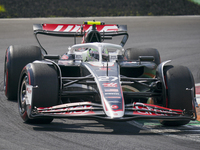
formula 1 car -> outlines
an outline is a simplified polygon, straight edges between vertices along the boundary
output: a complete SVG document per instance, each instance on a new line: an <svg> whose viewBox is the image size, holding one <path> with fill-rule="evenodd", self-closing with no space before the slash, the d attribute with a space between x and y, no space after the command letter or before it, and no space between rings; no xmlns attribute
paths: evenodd
<svg viewBox="0 0 200 150"><path fill-rule="evenodd" d="M127 25L106 24L102 22L90 21L83 24L37 24L33 25L34 34L40 46L9 46L5 55L4 84L5 94L8 99L18 99L19 112L22 119L27 123L50 123L55 118L70 118L74 117L85 118L94 118L115 121L125 121L137 119L158 119L164 125L183 125L189 123L190 120L196 120L194 80L192 74L187 67L179 66L167 65L170 61L161 62L159 53L157 49L149 48L145 49L129 48L125 50L123 48L128 38ZM71 37L76 41L76 37L83 37L81 44L75 44L69 47L67 52L62 55L49 55L40 43L37 36L39 34L54 36ZM120 44L113 44L102 42L107 39L111 39L115 36L123 36L122 40Z"/></svg>

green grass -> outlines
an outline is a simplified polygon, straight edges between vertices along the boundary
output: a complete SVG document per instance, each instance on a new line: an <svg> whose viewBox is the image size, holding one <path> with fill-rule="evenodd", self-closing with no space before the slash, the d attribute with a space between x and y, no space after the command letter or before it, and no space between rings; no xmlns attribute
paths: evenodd
<svg viewBox="0 0 200 150"><path fill-rule="evenodd" d="M200 0L188 0L195 3L199 5L200 5Z"/></svg>

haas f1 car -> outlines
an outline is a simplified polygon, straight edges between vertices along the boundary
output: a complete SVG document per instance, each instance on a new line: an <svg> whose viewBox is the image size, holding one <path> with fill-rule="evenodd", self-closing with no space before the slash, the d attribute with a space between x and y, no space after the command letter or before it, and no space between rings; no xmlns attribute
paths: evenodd
<svg viewBox="0 0 200 150"><path fill-rule="evenodd" d="M27 123L50 123L55 118L70 118L74 117L85 118L94 118L112 121L125 121L137 119L157 119L164 125L183 125L189 123L190 120L196 120L194 80L192 74L188 68L183 66L175 66L167 64L171 61L161 62L159 52L153 48L140 49L136 48L131 48L125 49L123 48L128 38L127 25L106 24L102 22L96 22L92 21L81 24L34 24L33 27L35 37L40 46L9 46L5 55L4 80L4 86L5 94L8 99L18 99L18 107L21 118ZM50 55L42 46L38 38L38 34L54 36L73 37L75 42L77 37L82 37L82 43L70 46L65 54L61 55ZM121 44L115 44L105 43L105 39L111 39L116 36L122 36Z"/></svg>

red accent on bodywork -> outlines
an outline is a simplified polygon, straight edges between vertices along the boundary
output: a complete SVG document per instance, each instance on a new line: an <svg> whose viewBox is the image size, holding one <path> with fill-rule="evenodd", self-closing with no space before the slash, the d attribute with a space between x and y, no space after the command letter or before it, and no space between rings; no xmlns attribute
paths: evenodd
<svg viewBox="0 0 200 150"><path fill-rule="evenodd" d="M78 114L76 115L85 114L96 114L92 111L90 110L88 111L76 111L70 112L56 113L53 114L63 114L74 115Z"/></svg>
<svg viewBox="0 0 200 150"><path fill-rule="evenodd" d="M103 86L106 87L118 87L117 83L103 83Z"/></svg>
<svg viewBox="0 0 200 150"><path fill-rule="evenodd" d="M167 110L171 111L170 110L182 112L184 112L180 109L172 109L160 106L151 104L144 104L147 106L158 108Z"/></svg>
<svg viewBox="0 0 200 150"><path fill-rule="evenodd" d="M70 58L66 55L64 55L60 58L63 59L67 59Z"/></svg>
<svg viewBox="0 0 200 150"><path fill-rule="evenodd" d="M92 28L92 25L88 25L82 24L84 25L78 24L43 24L43 30L51 31L66 32L81 32L81 25L83 29L82 31L86 31L86 32ZM109 31L107 32L114 31L118 31L118 29L117 25L113 24L108 24L106 25L96 25L96 30L100 32L101 32L105 31L103 32Z"/></svg>
<svg viewBox="0 0 200 150"><path fill-rule="evenodd" d="M25 120L27 116L27 112L26 110L22 116L23 120Z"/></svg>
<svg viewBox="0 0 200 150"><path fill-rule="evenodd" d="M112 70L110 68L104 67L100 67L102 68L98 68L103 71Z"/></svg>
<svg viewBox="0 0 200 150"><path fill-rule="evenodd" d="M133 109L136 109L133 112L134 115L146 115L161 116L179 115L180 115L184 112L182 110L178 109L172 109L168 108L155 105L149 104L139 103L135 102L137 103L134 103ZM154 111L155 112L150 112L150 111Z"/></svg>
<svg viewBox="0 0 200 150"><path fill-rule="evenodd" d="M149 115L154 116L170 116L170 114L161 114L149 112L141 111L134 111L133 114L136 115L146 115L151 116Z"/></svg>
<svg viewBox="0 0 200 150"><path fill-rule="evenodd" d="M118 92L120 90L116 89L105 89L105 92Z"/></svg>
<svg viewBox="0 0 200 150"><path fill-rule="evenodd" d="M118 105L112 105L111 108L114 109L118 109L119 108Z"/></svg>
<svg viewBox="0 0 200 150"><path fill-rule="evenodd" d="M113 112L124 111L122 109L114 110L112 109Z"/></svg>
<svg viewBox="0 0 200 150"><path fill-rule="evenodd" d="M86 105L84 106L77 106L65 108L59 108L55 109L52 107L41 107L37 108L38 111L42 113L57 114L68 114L72 115L79 114L77 115L84 114L95 114L94 111L90 110L75 110L81 108L85 109L83 108L87 109L92 108L92 106Z"/></svg>
<svg viewBox="0 0 200 150"><path fill-rule="evenodd" d="M6 84L5 95L7 95L8 82L8 71L6 71Z"/></svg>

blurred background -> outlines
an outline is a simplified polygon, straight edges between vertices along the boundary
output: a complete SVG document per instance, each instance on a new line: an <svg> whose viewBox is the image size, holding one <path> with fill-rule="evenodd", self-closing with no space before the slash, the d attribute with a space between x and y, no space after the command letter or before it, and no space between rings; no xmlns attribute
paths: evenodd
<svg viewBox="0 0 200 150"><path fill-rule="evenodd" d="M0 18L24 18L47 17L84 17L105 16L150 16L183 15L200 15L200 0L41 0L0 0Z"/></svg>

